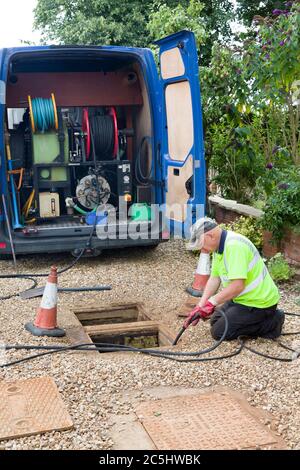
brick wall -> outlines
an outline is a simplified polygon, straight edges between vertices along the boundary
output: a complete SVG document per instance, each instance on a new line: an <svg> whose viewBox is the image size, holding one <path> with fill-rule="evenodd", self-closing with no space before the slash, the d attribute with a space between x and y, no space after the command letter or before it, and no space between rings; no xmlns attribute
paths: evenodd
<svg viewBox="0 0 300 470"><path fill-rule="evenodd" d="M300 264L300 234L294 232L289 229L287 231L286 229L284 236L282 240L282 251L288 262L298 265Z"/></svg>
<svg viewBox="0 0 300 470"><path fill-rule="evenodd" d="M272 233L268 231L263 231L263 247L262 252L265 257L270 258L274 256L277 252L282 252L289 263L300 266L300 232L299 234L287 229L284 234L283 238L280 243L272 243ZM262 213L263 212L248 206L236 203L236 201L232 201L226 200L217 196L211 196L209 199L213 214L214 217L218 223L224 223L226 224L234 221L242 216L247 217L261 217Z"/></svg>
<svg viewBox="0 0 300 470"><path fill-rule="evenodd" d="M215 220L219 223L224 223L226 224L234 221L240 217L242 215L230 210L216 205L214 205L214 216Z"/></svg>
<svg viewBox="0 0 300 470"><path fill-rule="evenodd" d="M300 234L298 234L287 228L282 239L279 243L272 244L271 242L272 236L271 232L264 231L263 236L263 255L267 257L273 257L277 252L282 252L288 262L295 265L300 265Z"/></svg>
<svg viewBox="0 0 300 470"><path fill-rule="evenodd" d="M263 247L262 251L264 256L268 258L272 257L281 250L281 248L280 244L272 242L272 232L267 231L263 231Z"/></svg>
<svg viewBox="0 0 300 470"><path fill-rule="evenodd" d="M248 205L238 203L233 200L227 200L218 196L214 195L209 197L209 203L215 218L218 223L226 223L234 221L241 216L258 218L262 217L263 213L261 210L252 207Z"/></svg>

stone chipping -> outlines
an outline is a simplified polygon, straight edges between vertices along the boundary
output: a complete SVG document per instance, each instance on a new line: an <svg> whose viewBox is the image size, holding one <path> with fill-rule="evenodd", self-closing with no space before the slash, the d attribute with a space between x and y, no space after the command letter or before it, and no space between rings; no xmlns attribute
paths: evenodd
<svg viewBox="0 0 300 470"><path fill-rule="evenodd" d="M202 390L208 387L219 386L230 387L245 395L250 404L270 412L275 423L275 430L285 441L289 449L300 449L300 358L290 363L277 362L254 355L244 350L240 355L229 359L200 363L179 363L132 353L110 354L68 352L49 355L5 369L0 369L0 380L10 381L48 375L54 379L74 423L74 429L62 432L54 432L0 442L0 449L91 449L104 450L111 449L114 443L110 431L113 424L112 416L133 413L136 402L141 402L148 399L147 389L160 386L189 387ZM155 250L140 248L104 252L100 257L83 259L71 270L59 276L59 286L71 287L83 285L112 284L112 291L96 293L59 294L58 315L59 326L66 328L72 326L73 308L90 304L103 305L107 303L142 302L153 319L163 322L176 333L182 324L176 313L181 305L187 298L185 287L191 283L197 260L193 254L185 249L185 243L180 240L173 240L158 246ZM3 351L4 344L68 344L68 338L49 339L33 337L24 328L25 323L34 319L41 298L26 300L16 297L1 302L0 341L2 345L1 363L19 359L31 353L24 351ZM48 272L52 263L62 268L74 260L69 254L52 255L47 254L18 257L18 272ZM208 322L199 322L198 326L187 331L176 349L184 351L196 351L212 345ZM295 302L299 295L298 283L280 286L281 294L280 306L287 311L300 313L300 309ZM259 339L251 342L253 347L271 355L292 356L292 352L283 350L274 342ZM0 280L0 297L31 286L29 280ZM228 354L238 349L237 341L223 344L212 355ZM300 318L287 317L284 331L300 331ZM281 340L300 351L300 336L287 336ZM0 272L13 273L14 267L10 261L0 260ZM123 400L125 391L130 391L133 399ZM39 286L43 285L45 280L39 278Z"/></svg>

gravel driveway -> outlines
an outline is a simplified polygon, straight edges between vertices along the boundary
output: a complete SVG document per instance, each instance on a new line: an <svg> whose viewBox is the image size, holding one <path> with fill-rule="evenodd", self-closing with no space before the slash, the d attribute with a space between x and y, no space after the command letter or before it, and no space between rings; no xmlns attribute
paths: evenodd
<svg viewBox="0 0 300 470"><path fill-rule="evenodd" d="M300 359L289 363L271 361L244 351L239 356L221 361L193 364L180 364L162 359L133 354L120 355L109 360L97 354L67 353L48 356L6 369L0 369L0 380L13 380L50 375L55 381L74 422L74 430L57 432L0 442L0 448L7 449L109 449L114 445L110 435L111 415L132 413L134 403L122 401L122 393L127 390L133 392L136 401L147 399L144 389L163 385L202 388L217 385L231 387L246 395L250 404L261 407L270 412L277 421L276 430L285 440L290 449L300 449ZM181 321L177 319L176 310L188 298L183 289L191 282L197 261L193 254L185 250L184 242L177 240L161 244L156 250L136 249L108 252L97 258L83 259L70 271L61 275L59 281L61 287L100 284L112 284L113 291L97 293L59 294L58 311L97 302L101 304L115 302L143 302L146 309L154 319L161 320L176 332L181 326ZM32 337L24 328L24 323L33 320L40 298L23 301L16 297L1 303L0 339L2 343L47 344L59 344L67 341ZM57 264L60 268L73 261L68 254L23 257L19 259L19 272L48 272L51 264ZM199 350L212 344L208 324L202 322L195 328L189 328L179 345L181 350ZM299 295L293 286L282 290L281 305L288 311L297 313L300 309L292 300ZM29 287L30 281L0 280L0 296ZM263 340L251 342L258 350L290 357L291 353L280 348L274 343ZM288 331L300 331L300 319L288 317L284 328ZM234 342L223 343L218 350L218 354L226 354L235 350L238 344ZM5 361L23 357L26 353L22 351L11 351L5 354ZM300 349L300 336L283 338L284 342ZM0 272L15 272L11 262L0 261ZM43 286L43 279L38 283Z"/></svg>

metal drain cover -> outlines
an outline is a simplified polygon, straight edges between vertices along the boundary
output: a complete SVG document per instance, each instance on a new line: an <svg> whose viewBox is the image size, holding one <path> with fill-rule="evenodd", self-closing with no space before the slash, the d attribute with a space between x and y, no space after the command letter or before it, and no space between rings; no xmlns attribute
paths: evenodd
<svg viewBox="0 0 300 470"><path fill-rule="evenodd" d="M64 430L69 429L74 426L66 408L61 398L56 385L53 379L49 377L44 377L13 382L0 382L0 439L6 439L36 434L54 430Z"/></svg>
<svg viewBox="0 0 300 470"><path fill-rule="evenodd" d="M255 408L252 415L249 404L237 399L233 396L212 392L213 393L190 396L180 396L143 403L136 410L136 414L154 443L158 450L217 450L271 448L286 448L282 440L261 423L255 414Z"/></svg>

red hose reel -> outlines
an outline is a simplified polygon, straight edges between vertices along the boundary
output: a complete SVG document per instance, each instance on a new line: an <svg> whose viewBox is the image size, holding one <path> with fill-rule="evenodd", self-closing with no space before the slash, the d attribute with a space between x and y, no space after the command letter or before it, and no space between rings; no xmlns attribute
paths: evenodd
<svg viewBox="0 0 300 470"><path fill-rule="evenodd" d="M90 126L89 122L88 109L86 108L83 109L82 129L86 136L86 155L87 159L89 159L91 147L91 139Z"/></svg>

